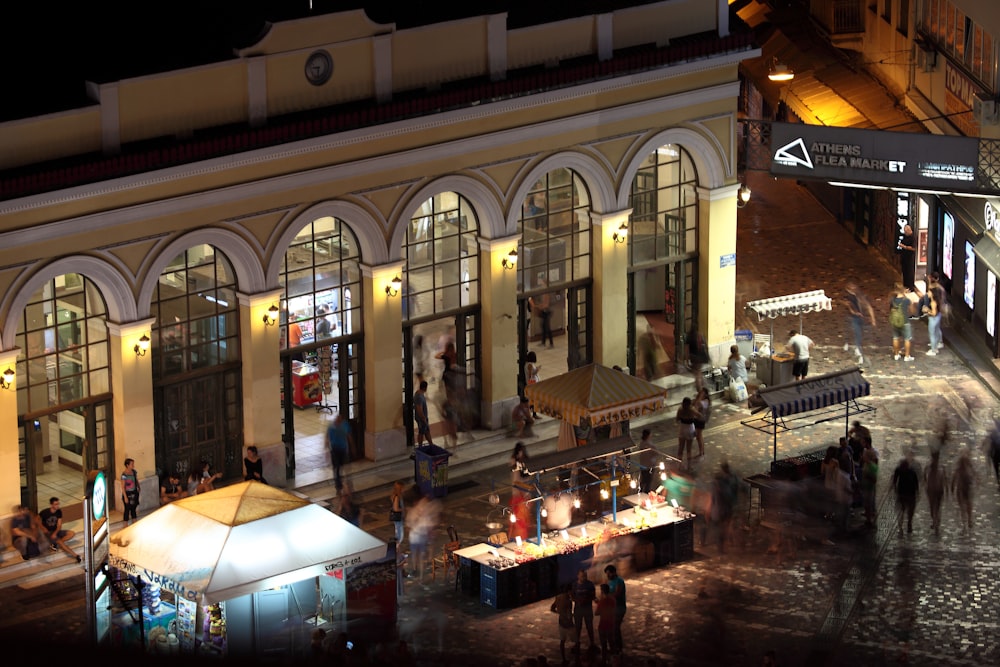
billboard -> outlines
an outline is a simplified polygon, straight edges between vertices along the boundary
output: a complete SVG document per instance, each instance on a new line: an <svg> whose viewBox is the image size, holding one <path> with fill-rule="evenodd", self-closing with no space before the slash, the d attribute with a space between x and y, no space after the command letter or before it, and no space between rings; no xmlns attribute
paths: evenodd
<svg viewBox="0 0 1000 667"><path fill-rule="evenodd" d="M976 192L976 170L978 162L978 139L974 137L960 137L783 123L772 123L770 174L775 176L819 180L917 190Z"/></svg>

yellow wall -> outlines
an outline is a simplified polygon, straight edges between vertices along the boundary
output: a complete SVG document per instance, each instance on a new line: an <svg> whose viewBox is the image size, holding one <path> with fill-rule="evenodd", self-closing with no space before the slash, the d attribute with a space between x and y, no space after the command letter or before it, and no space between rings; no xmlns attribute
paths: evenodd
<svg viewBox="0 0 1000 667"><path fill-rule="evenodd" d="M8 168L19 165L36 163L68 155L82 154L101 150L100 108L96 106L86 108L4 123L0 123L0 169Z"/></svg>
<svg viewBox="0 0 1000 667"><path fill-rule="evenodd" d="M269 117L299 111L303 109L331 106L345 101L370 98L374 96L373 55L371 40L361 40L340 44L330 44L320 47L330 55L333 62L333 72L329 81L321 86L316 86L308 82L305 76L305 62L316 49L312 48L269 56L266 62L267 78L267 107Z"/></svg>
<svg viewBox="0 0 1000 667"><path fill-rule="evenodd" d="M532 26L508 32L508 69L517 69L541 63L555 64L562 60L594 52L596 47L594 18L587 16L539 26Z"/></svg>
<svg viewBox="0 0 1000 667"><path fill-rule="evenodd" d="M465 20L420 27L394 33L392 47L393 87L396 92L438 85L445 82L477 77L488 73L486 44L487 24L485 17L476 17Z"/></svg>

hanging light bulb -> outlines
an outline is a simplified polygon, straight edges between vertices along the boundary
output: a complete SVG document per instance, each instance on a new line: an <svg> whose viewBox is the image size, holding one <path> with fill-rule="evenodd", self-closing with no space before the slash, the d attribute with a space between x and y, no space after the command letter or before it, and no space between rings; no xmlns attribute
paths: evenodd
<svg viewBox="0 0 1000 667"><path fill-rule="evenodd" d="M546 518L548 515L547 509L543 508L542 508L540 512L541 517Z"/></svg>
<svg viewBox="0 0 1000 667"><path fill-rule="evenodd" d="M666 481L667 477L666 473L665 472L661 472L660 478L662 481Z"/></svg>
<svg viewBox="0 0 1000 667"><path fill-rule="evenodd" d="M510 514L510 520L511 524L512 524L516 523L517 519L516 515L513 511Z"/></svg>
<svg viewBox="0 0 1000 667"><path fill-rule="evenodd" d="M663 471L665 470L665 464L662 460L659 464L659 468L662 472Z"/></svg>
<svg viewBox="0 0 1000 667"><path fill-rule="evenodd" d="M609 493L605 488L601 488L600 493L600 497L606 501L609 497Z"/></svg>
<svg viewBox="0 0 1000 667"><path fill-rule="evenodd" d="M629 486L632 490L637 488L637 483L635 479L634 478L630 478L629 482Z"/></svg>
<svg viewBox="0 0 1000 667"><path fill-rule="evenodd" d="M581 505L579 498L575 498L573 502L573 504L574 508L578 509L582 506Z"/></svg>

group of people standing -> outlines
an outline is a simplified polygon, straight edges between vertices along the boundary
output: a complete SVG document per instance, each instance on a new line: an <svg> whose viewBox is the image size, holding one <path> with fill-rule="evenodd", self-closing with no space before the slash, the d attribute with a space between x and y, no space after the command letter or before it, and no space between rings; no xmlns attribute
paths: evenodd
<svg viewBox="0 0 1000 667"><path fill-rule="evenodd" d="M588 650L594 653L597 649L594 630L594 615L598 616L598 632L602 664L608 664L612 655L621 655L623 648L622 626L627 610L626 584L618 573L615 565L609 564L603 570L606 580L599 588L590 580L586 569L579 569L575 583L566 584L550 605L550 611L557 613L561 656L564 664L568 664L566 643L573 640L572 652L579 653L581 649L582 630L586 628L589 642Z"/></svg>
<svg viewBox="0 0 1000 667"><path fill-rule="evenodd" d="M678 450L677 457L683 466L686 458L686 465L689 470L692 464L692 444L697 441L698 449L697 457L704 457L704 431L711 415L712 402L708 391L705 387L701 387L694 397L685 397L675 415L675 420L678 426Z"/></svg>

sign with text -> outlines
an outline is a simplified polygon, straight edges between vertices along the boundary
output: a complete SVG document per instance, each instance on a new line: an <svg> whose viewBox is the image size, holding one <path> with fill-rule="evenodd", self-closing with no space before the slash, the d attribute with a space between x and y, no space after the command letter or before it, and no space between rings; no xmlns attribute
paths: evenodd
<svg viewBox="0 0 1000 667"><path fill-rule="evenodd" d="M783 123L772 123L771 156L771 175L908 189L948 191L978 192L975 182L978 154L978 139L971 137L958 137Z"/></svg>

